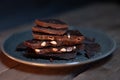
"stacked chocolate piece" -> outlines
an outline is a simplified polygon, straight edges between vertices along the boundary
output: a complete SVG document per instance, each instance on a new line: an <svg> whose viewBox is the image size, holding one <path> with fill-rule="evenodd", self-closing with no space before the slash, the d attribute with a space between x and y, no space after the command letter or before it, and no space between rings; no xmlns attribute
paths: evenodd
<svg viewBox="0 0 120 80"><path fill-rule="evenodd" d="M83 46L83 42L85 38L79 31L75 30L70 30L68 29L68 25L65 23L59 20L54 19L38 20L39 19L35 20L35 24L37 24L33 27L32 28L32 32L33 32L32 34L34 39L30 40L24 41L24 45L27 47L27 51L26 55L27 57L38 58L42 58L51 59L49 58L56 59L70 59L75 58L78 50L83 49L84 45Z"/></svg>

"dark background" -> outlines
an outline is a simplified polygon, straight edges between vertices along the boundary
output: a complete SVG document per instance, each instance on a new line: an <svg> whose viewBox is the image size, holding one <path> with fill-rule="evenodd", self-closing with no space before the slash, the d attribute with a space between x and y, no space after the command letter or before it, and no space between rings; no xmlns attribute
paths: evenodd
<svg viewBox="0 0 120 80"><path fill-rule="evenodd" d="M39 18L45 18L57 15L62 13L66 13L65 12L79 8L81 8L92 4L103 3L113 3L117 5L119 5L120 4L119 0L0 0L0 31L4 31L4 30L13 28L19 25L27 23L30 23L34 21L34 19Z"/></svg>

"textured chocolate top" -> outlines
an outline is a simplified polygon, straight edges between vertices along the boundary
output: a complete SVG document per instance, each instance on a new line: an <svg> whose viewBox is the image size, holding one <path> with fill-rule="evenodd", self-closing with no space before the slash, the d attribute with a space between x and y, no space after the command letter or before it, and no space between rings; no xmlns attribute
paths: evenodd
<svg viewBox="0 0 120 80"><path fill-rule="evenodd" d="M43 27L49 27L57 29L61 29L66 28L67 30L68 26L66 23L65 23L59 20L55 19L46 19L42 20L36 19L35 22L35 24Z"/></svg>
<svg viewBox="0 0 120 80"><path fill-rule="evenodd" d="M40 19L40 21L43 21L48 23L61 24L66 24L66 23L60 20L56 19ZM39 19L38 18L38 20L39 20Z"/></svg>

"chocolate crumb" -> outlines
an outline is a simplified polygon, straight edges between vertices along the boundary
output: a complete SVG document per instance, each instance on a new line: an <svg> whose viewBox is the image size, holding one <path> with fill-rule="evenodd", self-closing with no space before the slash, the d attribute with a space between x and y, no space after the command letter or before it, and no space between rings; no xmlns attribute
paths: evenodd
<svg viewBox="0 0 120 80"><path fill-rule="evenodd" d="M50 58L50 62L53 62L54 61L53 58Z"/></svg>
<svg viewBox="0 0 120 80"><path fill-rule="evenodd" d="M25 43L21 43L17 45L16 50L17 51L24 51L28 48L23 44Z"/></svg>

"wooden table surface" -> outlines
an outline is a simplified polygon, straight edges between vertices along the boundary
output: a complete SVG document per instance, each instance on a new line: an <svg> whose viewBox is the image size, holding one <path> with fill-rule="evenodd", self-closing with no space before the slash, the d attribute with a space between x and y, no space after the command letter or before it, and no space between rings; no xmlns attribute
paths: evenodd
<svg viewBox="0 0 120 80"><path fill-rule="evenodd" d="M120 6L113 4L98 4L94 5L91 5L71 11L58 15L51 17L61 19L71 25L83 27L88 27L101 30L102 31L109 35L115 40L117 44L117 48L115 52L110 56L104 59L94 63L92 63L89 69L84 71L85 72L80 73L79 68L76 69L72 71L70 71L71 69L62 70L58 69L52 70L54 69L48 69L40 67L29 66L24 64L19 63L10 59L1 52L3 51L0 51L0 80L120 80ZM2 40L3 39L4 39L6 35L8 35L11 33L19 31L26 30L32 27L32 24L26 24L24 25L23 25L13 29L4 31L5 32L0 32L0 45Z"/></svg>

